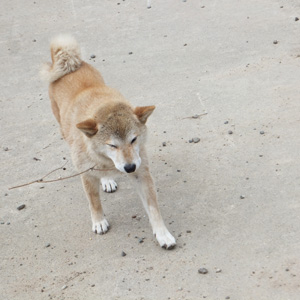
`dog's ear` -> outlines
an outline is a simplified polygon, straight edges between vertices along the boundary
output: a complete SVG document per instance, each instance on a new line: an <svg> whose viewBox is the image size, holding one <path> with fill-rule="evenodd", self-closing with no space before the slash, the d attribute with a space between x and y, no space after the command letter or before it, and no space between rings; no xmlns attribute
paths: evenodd
<svg viewBox="0 0 300 300"><path fill-rule="evenodd" d="M144 107L136 107L134 111L134 113L135 113L142 124L145 124L149 116L151 115L155 108L155 106L146 106Z"/></svg>
<svg viewBox="0 0 300 300"><path fill-rule="evenodd" d="M98 131L97 124L94 120L90 119L89 119L87 120L86 120L77 124L76 127L84 133L87 137L91 137L95 135L97 132Z"/></svg>

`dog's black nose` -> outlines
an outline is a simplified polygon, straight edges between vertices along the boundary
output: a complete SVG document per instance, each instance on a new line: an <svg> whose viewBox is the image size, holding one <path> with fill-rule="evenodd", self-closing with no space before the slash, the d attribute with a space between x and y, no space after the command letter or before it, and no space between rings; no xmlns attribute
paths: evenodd
<svg viewBox="0 0 300 300"><path fill-rule="evenodd" d="M124 168L127 173L131 173L135 171L136 167L136 165L134 164L126 164L124 167Z"/></svg>

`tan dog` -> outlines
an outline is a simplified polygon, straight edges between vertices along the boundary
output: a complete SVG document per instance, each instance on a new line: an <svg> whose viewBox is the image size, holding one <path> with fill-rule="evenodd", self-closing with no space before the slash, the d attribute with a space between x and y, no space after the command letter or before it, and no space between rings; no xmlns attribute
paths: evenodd
<svg viewBox="0 0 300 300"><path fill-rule="evenodd" d="M133 108L123 97L120 93L106 86L99 72L90 65L81 60L79 47L73 37L60 35L51 42L51 50L52 64L45 65L41 74L50 82L49 91L53 113L61 127L61 133L70 146L73 163L79 172L95 166L95 169L113 169L130 175L142 200L152 226L153 232L161 247L172 249L176 243L174 237L170 234L163 221L158 207L155 187L149 169L145 146L146 134L146 128L145 123L155 108L154 106L139 107ZM109 225L104 216L99 196L99 179L101 178L102 187L107 192L112 192L117 189L117 185L111 177L114 171L106 171L92 170L81 175L82 181L90 206L92 221L92 229L95 233L103 234L108 231Z"/></svg>

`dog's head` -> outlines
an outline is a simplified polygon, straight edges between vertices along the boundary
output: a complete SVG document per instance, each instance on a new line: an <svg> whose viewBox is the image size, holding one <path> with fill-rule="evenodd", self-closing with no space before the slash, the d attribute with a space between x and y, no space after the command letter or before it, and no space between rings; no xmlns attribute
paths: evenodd
<svg viewBox="0 0 300 300"><path fill-rule="evenodd" d="M141 146L145 143L146 135L146 127L145 125L148 118L152 113L156 106L137 107L133 110L128 104L120 103L99 110L93 118L84 121L77 124L77 128L83 132L87 138L88 146L88 150L99 156L105 156L111 159L118 170L125 173L131 173L137 170L141 164L141 158L139 154Z"/></svg>

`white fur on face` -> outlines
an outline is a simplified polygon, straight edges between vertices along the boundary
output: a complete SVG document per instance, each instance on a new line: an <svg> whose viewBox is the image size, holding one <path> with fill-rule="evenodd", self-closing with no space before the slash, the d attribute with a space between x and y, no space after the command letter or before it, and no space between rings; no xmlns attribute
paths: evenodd
<svg viewBox="0 0 300 300"><path fill-rule="evenodd" d="M136 170L140 167L141 163L141 159L139 153L139 145L138 136L136 141L132 144L131 145L132 140L137 136L130 134L128 139L124 142L120 141L120 140L112 137L107 143L106 152L105 154L113 161L116 168L120 171L124 173L128 173L124 170L125 165L131 164L135 164L136 168Z"/></svg>

